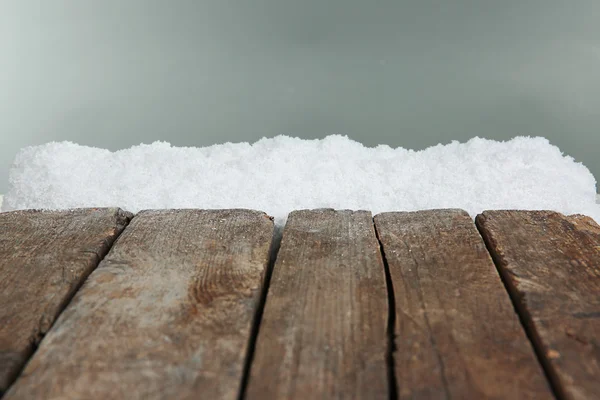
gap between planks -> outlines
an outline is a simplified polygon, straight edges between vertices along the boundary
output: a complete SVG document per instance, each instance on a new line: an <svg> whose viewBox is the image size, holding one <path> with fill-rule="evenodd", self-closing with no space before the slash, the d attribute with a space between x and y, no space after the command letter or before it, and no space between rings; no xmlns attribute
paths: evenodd
<svg viewBox="0 0 600 400"><path fill-rule="evenodd" d="M388 297L383 264L371 214L363 211L319 209L296 211L290 214L284 232L280 250L277 257L256 343L255 353L245 394L247 399L364 398L389 399L387 356Z"/></svg>
<svg viewBox="0 0 600 400"><path fill-rule="evenodd" d="M388 261L386 257L379 231L375 222L375 216L372 220L381 255L383 261L388 299L388 303L387 348L386 360L387 364L388 387L389 393L389 400L397 400L398 396L398 384L396 379L395 368L396 336L395 323L396 325L396 308L395 291Z"/></svg>
<svg viewBox="0 0 600 400"><path fill-rule="evenodd" d="M243 373L239 393L237 397L238 400L244 400L250 374L250 371L253 359L261 322L268 293L272 274L277 257L280 248L284 227L279 226L275 226L269 254L269 261L266 270L260 297L255 313L252 324L251 333L249 337L246 356L244 362Z"/></svg>
<svg viewBox="0 0 600 400"><path fill-rule="evenodd" d="M375 224L390 273L393 286L396 311L394 333L397 348L393 355L398 398L462 398L467 399L490 398L526 398L533 399L553 397L531 344L525 334L485 245L470 216L462 210L427 210L429 211L385 213L375 216Z"/></svg>
<svg viewBox="0 0 600 400"><path fill-rule="evenodd" d="M594 400L600 397L600 348L597 337L600 326L600 226L591 218L579 215L566 216L552 211L486 211L477 217L476 222L481 233L510 294L517 311L558 398L563 399Z"/></svg>
<svg viewBox="0 0 600 400"><path fill-rule="evenodd" d="M502 299L502 311L493 315L499 317L500 321L494 324L492 331L501 333L476 333L474 339L475 351L463 346L467 358L471 357L475 361L485 354L486 350L495 340L507 341L516 347L511 355L503 356L501 350L495 352L491 361L482 366L487 372L483 375L477 370L472 370L473 366L461 364L451 350L446 347L445 354L441 354L432 336L441 335L431 333L433 350L438 353L438 361L442 366L446 361L450 364L450 378L446 378L442 369L442 383L439 394L446 397L477 398L481 396L523 395L529 398L552 398L547 382L535 356L531 344L525 334L511 303L506 289L502 283L481 236L470 218L463 210L437 210L424 212L408 213L402 214L421 216L423 220L434 218L462 218L460 223L465 227L470 242L477 243L479 255L474 260L472 255L470 260L483 269L485 263L486 278L481 282L484 286L466 287L467 291L471 289L493 288L492 292ZM401 339L395 329L397 318L397 306L396 293L390 271L390 264L386 257L385 247L375 220L377 216L371 219L375 233L380 254L383 259L388 305L387 341L386 362L388 382L388 398L394 399L399 398L396 362L396 340ZM433 394L427 383L420 388L418 381L415 387L401 387L406 394L407 390L411 397ZM486 308L471 305L471 309L458 306L464 311L474 313L475 319L470 320L472 325L476 325L486 317ZM513 368L506 367L516 362L519 367L514 366L528 379L521 379L516 386L510 385ZM473 371L466 374L474 374L478 385L474 386L459 373L455 373L456 368L460 369L467 368ZM250 378L253 358L250 354L247 360L244 390ZM259 315L256 320L257 326L254 332L252 350L258 339L261 320ZM504 380L494 385L489 382L489 377L500 377ZM453 328L442 321L444 337ZM467 298L458 299L461 304L473 300L467 292ZM271 265L276 264L277 259L276 254L272 254ZM443 246L437 250L442 252L449 249ZM428 266L435 269L437 264L434 262ZM434 294L429 288L429 296ZM421 235L429 235L421 231ZM258 392L254 390L255 397ZM242 392L240 398L246 393ZM468 253L471 251L462 249ZM456 266L461 267L460 262ZM260 310L261 316L264 310ZM467 281L462 281L461 285ZM434 310L424 312L434 312Z"/></svg>
<svg viewBox="0 0 600 400"><path fill-rule="evenodd" d="M394 333L395 315L396 317L393 284L390 276L389 269L378 233L375 224L373 216L370 219L375 236L379 252L383 262L388 309L386 335L387 333L387 340L385 346L386 350L385 357L388 387L388 392L386 398L393 400L397 400L397 394L396 381L394 371L394 352L395 346ZM255 324L250 341L249 352L247 356L242 386L239 399L245 398L246 391L251 372L253 357L260 330L260 326L269 289L269 281L277 260L278 253L281 243L284 227L280 227L275 233L269 266L268 275L265 281L260 306L257 311L255 319ZM328 209L310 210L316 212L322 211L327 212L336 211Z"/></svg>
<svg viewBox="0 0 600 400"><path fill-rule="evenodd" d="M37 349L39 344L70 302L88 276L97 266L130 221L133 215L116 208L96 208L58 211L24 210L0 213L0 282L0 322L0 397L13 383Z"/></svg>
<svg viewBox="0 0 600 400"><path fill-rule="evenodd" d="M501 265L501 262L493 249L493 246L489 239L489 237L484 231L480 223L475 224L482 237L498 271L504 286L512 302L516 315L517 315L525 333L533 348L537 358L544 372L544 374L556 398L560 400L565 398L564 393L557 381L558 381L541 348L538 344L539 340L536 333L532 328L527 316L527 311L522 305L518 294L512 285Z"/></svg>
<svg viewBox="0 0 600 400"><path fill-rule="evenodd" d="M46 398L195 398L199 392L209 398L235 399L239 395L248 343L267 263L273 232L273 222L264 213L248 210L155 210L138 213L98 268L94 271L49 333L19 379L7 394L7 399Z"/></svg>

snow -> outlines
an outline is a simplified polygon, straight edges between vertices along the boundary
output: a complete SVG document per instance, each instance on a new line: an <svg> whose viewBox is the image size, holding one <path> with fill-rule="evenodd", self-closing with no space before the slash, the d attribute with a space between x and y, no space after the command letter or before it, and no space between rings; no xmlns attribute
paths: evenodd
<svg viewBox="0 0 600 400"><path fill-rule="evenodd" d="M463 208L473 216L487 209L548 209L568 214L581 213L600 221L600 205L596 204L596 181L590 171L541 137L518 137L505 142L474 138L465 143L453 142L416 151L382 145L370 149L344 136L333 135L320 140L305 140L283 136L260 140L255 143L228 143L201 148L174 147L164 142L144 144L116 152L64 142L56 142L25 148L18 153L9 175L9 190L4 199L3 211L28 208L65 209L80 207L118 206L133 212L143 209L184 208L246 208L262 210L275 217L278 225L283 224L290 210L329 207L339 209L365 209L377 213L387 211L408 211L441 208Z"/></svg>

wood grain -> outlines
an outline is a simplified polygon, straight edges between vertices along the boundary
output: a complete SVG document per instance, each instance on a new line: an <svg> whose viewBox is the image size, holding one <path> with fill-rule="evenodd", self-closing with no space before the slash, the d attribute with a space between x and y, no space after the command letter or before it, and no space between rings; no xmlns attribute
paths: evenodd
<svg viewBox="0 0 600 400"><path fill-rule="evenodd" d="M568 217L551 211L487 211L477 217L476 221L489 247L517 308L531 336L559 397L563 399L600 399L600 227L590 218L578 215Z"/></svg>
<svg viewBox="0 0 600 400"><path fill-rule="evenodd" d="M388 399L387 365L386 364L388 303L384 268L370 213L335 210L292 211L287 221L272 277L257 341L245 399Z"/></svg>
<svg viewBox="0 0 600 400"><path fill-rule="evenodd" d="M75 209L77 210L48 212L31 210L0 213L0 395L7 389L66 304L89 274L94 270L113 242L128 222L131 215L118 209Z"/></svg>
<svg viewBox="0 0 600 400"><path fill-rule="evenodd" d="M133 220L103 261L86 282L51 330L20 378L7 394L6 400L39 398L56 399L234 399L238 396L255 308L259 299L273 232L273 222L265 213L246 210L164 210L140 212Z"/></svg>
<svg viewBox="0 0 600 400"><path fill-rule="evenodd" d="M429 211L387 213L376 215L375 223L388 266L394 291L395 307L395 340L394 367L399 399L549 399L553 397L541 367L538 362L482 239L468 214L461 210L431 210Z"/></svg>

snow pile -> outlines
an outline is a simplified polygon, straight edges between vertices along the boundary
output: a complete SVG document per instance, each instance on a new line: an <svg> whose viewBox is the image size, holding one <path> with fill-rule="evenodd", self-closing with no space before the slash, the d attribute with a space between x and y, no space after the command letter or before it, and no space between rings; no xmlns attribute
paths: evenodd
<svg viewBox="0 0 600 400"><path fill-rule="evenodd" d="M334 135L321 140L304 140L282 136L261 140L251 145L247 143L229 143L202 148L180 148L161 141L115 152L63 142L25 148L19 152L9 176L10 188L4 199L3 211L28 208L63 209L79 207L118 206L133 212L143 209L178 208L246 208L262 210L276 217L277 224L282 224L290 210L329 207L339 209L365 209L377 213L385 211L408 211L438 208L463 208L473 216L486 209L549 209L568 214L581 213L600 221L600 207L596 202L595 178L584 165L577 163L543 138L517 137L505 143L475 138L463 144L456 142L416 151L382 145L370 149L344 136Z"/></svg>

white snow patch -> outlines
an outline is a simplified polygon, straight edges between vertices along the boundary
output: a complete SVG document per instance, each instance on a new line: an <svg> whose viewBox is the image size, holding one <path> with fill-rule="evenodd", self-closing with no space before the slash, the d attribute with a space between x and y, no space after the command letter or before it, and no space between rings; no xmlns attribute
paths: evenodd
<svg viewBox="0 0 600 400"><path fill-rule="evenodd" d="M9 190L4 199L3 211L28 208L63 209L83 207L118 206L134 213L142 209L187 208L245 208L261 210L275 217L277 224L282 225L291 210L320 208L363 209L377 213L387 211L408 211L441 208L463 208L473 216L487 209L548 209L568 214L581 213L600 221L600 207L596 202L596 181L590 171L541 137L517 137L504 143L475 137L466 143L453 142L416 151L382 145L370 149L344 136L334 135L320 140L304 140L283 136L260 140L255 143L228 143L201 148L174 147L164 142L144 144L116 152L64 142L56 142L22 149L17 155L9 176Z"/></svg>

